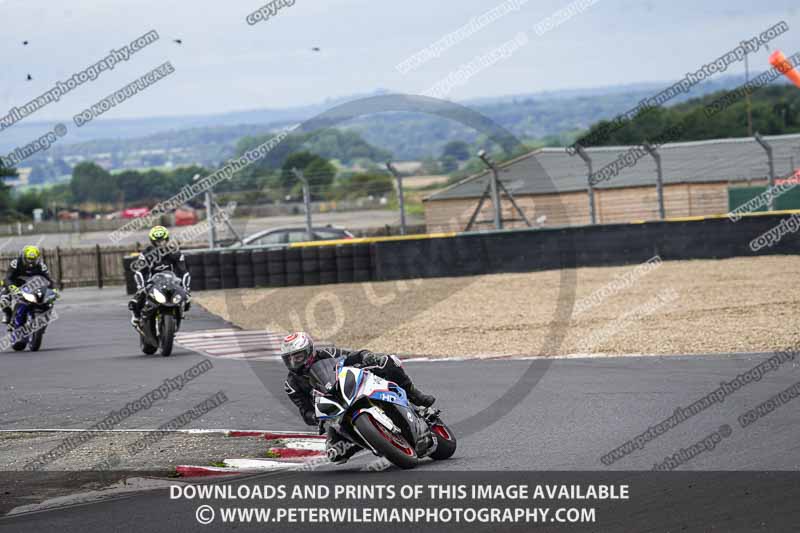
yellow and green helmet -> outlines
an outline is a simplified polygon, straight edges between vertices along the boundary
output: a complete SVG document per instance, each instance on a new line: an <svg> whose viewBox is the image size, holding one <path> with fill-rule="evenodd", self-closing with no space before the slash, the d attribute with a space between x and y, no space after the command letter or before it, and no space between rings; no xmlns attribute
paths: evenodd
<svg viewBox="0 0 800 533"><path fill-rule="evenodd" d="M22 253L22 257L25 264L30 265L36 264L40 260L41 256L41 250L36 246L30 245L23 248Z"/></svg>
<svg viewBox="0 0 800 533"><path fill-rule="evenodd" d="M169 239L169 233L167 229L163 226L158 225L152 228L148 235L150 242L155 245L161 243L166 243Z"/></svg>

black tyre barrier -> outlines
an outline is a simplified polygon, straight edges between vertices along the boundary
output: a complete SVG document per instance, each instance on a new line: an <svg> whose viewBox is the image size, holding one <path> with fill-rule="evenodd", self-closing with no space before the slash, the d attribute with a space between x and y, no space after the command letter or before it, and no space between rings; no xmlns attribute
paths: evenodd
<svg viewBox="0 0 800 533"><path fill-rule="evenodd" d="M236 288L237 284L235 256L235 252L231 251L224 251L219 253L219 260L221 285L223 289Z"/></svg>
<svg viewBox="0 0 800 533"><path fill-rule="evenodd" d="M355 257L362 256L370 256L370 244L366 243L358 243L352 245L352 255Z"/></svg>
<svg viewBox="0 0 800 533"><path fill-rule="evenodd" d="M123 268L125 273L126 291L127 295L131 295L135 293L137 288L135 280L133 274L132 269L132 265L133 261L138 257L135 256L130 256L126 257L123 257Z"/></svg>
<svg viewBox="0 0 800 533"><path fill-rule="evenodd" d="M252 250L252 262L254 266L267 263L269 259L269 255L268 250Z"/></svg>
<svg viewBox="0 0 800 533"><path fill-rule="evenodd" d="M353 282L354 261L353 260L353 246L351 245L340 244L335 247L336 260L337 280L340 283L346 283Z"/></svg>
<svg viewBox="0 0 800 533"><path fill-rule="evenodd" d="M301 250L301 262L303 278L303 285L317 285L320 283L319 260L319 249L316 247L303 247Z"/></svg>
<svg viewBox="0 0 800 533"><path fill-rule="evenodd" d="M336 272L338 268L337 263L337 247L331 246L323 246L319 248L319 268L320 272Z"/></svg>
<svg viewBox="0 0 800 533"><path fill-rule="evenodd" d="M266 250L256 250L252 252L251 258L253 273L253 286L258 287L264 287L269 285L268 254Z"/></svg>
<svg viewBox="0 0 800 533"><path fill-rule="evenodd" d="M285 271L287 274L300 274L300 279L302 279L302 269L301 262L302 258L300 249L294 248L295 249L290 248L285 250Z"/></svg>
<svg viewBox="0 0 800 533"><path fill-rule="evenodd" d="M320 285L320 272L304 272L302 275L302 285Z"/></svg>
<svg viewBox="0 0 800 533"><path fill-rule="evenodd" d="M205 290L206 286L205 271L202 256L197 254L186 254L185 257L187 268L191 277L191 290Z"/></svg>
<svg viewBox="0 0 800 533"><path fill-rule="evenodd" d="M285 265L286 261L285 249L267 250L267 270L270 276L277 275L285 275L286 271Z"/></svg>
<svg viewBox="0 0 800 533"><path fill-rule="evenodd" d="M284 272L279 274L269 274L268 286L273 287L283 287L287 286L287 276Z"/></svg>
<svg viewBox="0 0 800 533"><path fill-rule="evenodd" d="M206 290L216 290L222 287L220 271L219 257L220 253L213 251L202 253L202 260L204 269L205 285Z"/></svg>
<svg viewBox="0 0 800 533"><path fill-rule="evenodd" d="M194 290L228 288L246 284L279 286L375 281L438 276L467 276L491 273L522 272L561 268L563 255L572 248L577 267L640 264L657 255L666 260L706 259L746 256L800 253L800 233L791 230L787 215L765 215L744 217L735 223L723 217L689 221L656 222L474 233L445 237L392 240L330 246L258 250L250 251L248 264L246 252L229 250L187 254L187 264L193 276ZM136 291L131 267L134 257L124 258L126 290L130 293ZM782 224L789 225L777 238L775 228Z"/></svg>
<svg viewBox="0 0 800 533"><path fill-rule="evenodd" d="M424 277L476 275L487 272L487 261L482 236L478 235L457 238L426 239L394 242L396 248L383 247L378 242L374 247L373 264L380 267L376 272L376 280ZM537 253L534 248L530 247L526 253ZM354 268L359 269L358 263Z"/></svg>
<svg viewBox="0 0 800 533"><path fill-rule="evenodd" d="M300 249L301 253L301 260L303 285L317 285L320 283L319 262L319 252L317 247L304 247Z"/></svg>
<svg viewBox="0 0 800 533"><path fill-rule="evenodd" d="M371 281L372 277L372 272L369 270L354 270L353 275L353 282L362 282Z"/></svg>
<svg viewBox="0 0 800 533"><path fill-rule="evenodd" d="M236 271L237 287L248 288L254 287L254 270L252 260L252 250L239 250L235 252L235 267Z"/></svg>
<svg viewBox="0 0 800 533"><path fill-rule="evenodd" d="M274 287L279 287L286 286L286 272L285 268L286 256L285 250L281 248L282 249L271 249L266 252L267 258L267 268L269 279L269 286Z"/></svg>
<svg viewBox="0 0 800 533"><path fill-rule="evenodd" d="M372 260L370 246L369 244L357 244L353 246L353 263L354 271L367 271L372 269L373 260ZM358 276L355 276L354 280L359 282Z"/></svg>
<svg viewBox="0 0 800 533"><path fill-rule="evenodd" d="M335 271L328 271L324 272L319 272L319 280L320 284L334 284L338 283L338 273Z"/></svg>
<svg viewBox="0 0 800 533"><path fill-rule="evenodd" d="M319 284L329 284L338 282L338 275L336 249L334 246L324 246L319 248Z"/></svg>

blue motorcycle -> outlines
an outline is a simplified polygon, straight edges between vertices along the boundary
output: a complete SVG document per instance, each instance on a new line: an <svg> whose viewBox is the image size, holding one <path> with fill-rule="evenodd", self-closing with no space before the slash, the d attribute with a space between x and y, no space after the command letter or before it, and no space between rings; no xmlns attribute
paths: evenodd
<svg viewBox="0 0 800 533"><path fill-rule="evenodd" d="M58 292L50 288L48 280L41 276L32 276L20 287L15 295L10 328L12 347L15 351L21 351L28 347L33 351L38 351L41 346L46 328L50 321L55 318L53 314L54 303L58 296Z"/></svg>

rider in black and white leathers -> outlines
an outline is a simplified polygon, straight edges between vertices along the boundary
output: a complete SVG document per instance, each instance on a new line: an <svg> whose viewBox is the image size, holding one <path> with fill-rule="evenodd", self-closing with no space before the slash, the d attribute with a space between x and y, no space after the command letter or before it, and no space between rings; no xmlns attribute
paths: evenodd
<svg viewBox="0 0 800 533"><path fill-rule="evenodd" d="M328 358L345 358L345 365L368 369L380 377L396 383L406 391L412 403L420 405L427 403L426 394L421 398L417 396L418 391L402 367L400 361L393 355L379 354L364 350L351 351L333 347L316 349L316 360ZM285 390L291 401L297 406L304 421L309 425L314 425L318 424L312 398L312 389L306 373L296 373L290 371L284 384Z"/></svg>
<svg viewBox="0 0 800 533"><path fill-rule="evenodd" d="M133 261L131 266L138 289L127 305L132 313L132 324L137 325L141 317L141 311L145 301L145 287L152 276L160 272L171 271L181 279L188 295L190 288L190 275L186 266L184 254L176 247L170 248L167 243L154 242L150 245ZM190 304L188 298L184 309L189 310Z"/></svg>
<svg viewBox="0 0 800 533"><path fill-rule="evenodd" d="M333 347L316 349L307 333L297 332L285 338L281 349L283 361L290 370L284 384L285 390L291 401L297 406L304 421L309 425L317 425L319 422L315 414L312 391L307 371L315 361L327 358L344 358L344 364L369 370L379 377L394 382L405 390L411 403L427 408L435 402L435 398L419 390L413 383L405 371L399 359L395 355L380 354L365 350L346 350ZM336 449L336 443L342 439L328 426L328 454L333 462L345 461L358 450L352 447L346 451ZM291 356L303 348L299 363L291 362Z"/></svg>
<svg viewBox="0 0 800 533"><path fill-rule="evenodd" d="M47 280L49 287L53 288L53 282L50 276L49 269L41 257L41 253L37 247L33 246L26 246L23 251L19 256L11 261L3 283L2 289L0 289L0 307L3 313L2 322L7 325L10 321L13 305L13 292L26 283L27 279L34 276L40 276ZM26 256L26 252L35 252L36 260Z"/></svg>

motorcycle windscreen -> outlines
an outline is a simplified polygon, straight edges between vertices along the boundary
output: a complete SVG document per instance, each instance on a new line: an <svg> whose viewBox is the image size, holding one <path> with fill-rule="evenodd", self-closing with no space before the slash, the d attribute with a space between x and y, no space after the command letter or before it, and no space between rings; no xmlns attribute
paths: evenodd
<svg viewBox="0 0 800 533"><path fill-rule="evenodd" d="M330 394L334 387L336 382L337 363L336 359L330 358L319 360L312 365L309 370L309 381L311 386L316 390L324 394Z"/></svg>

